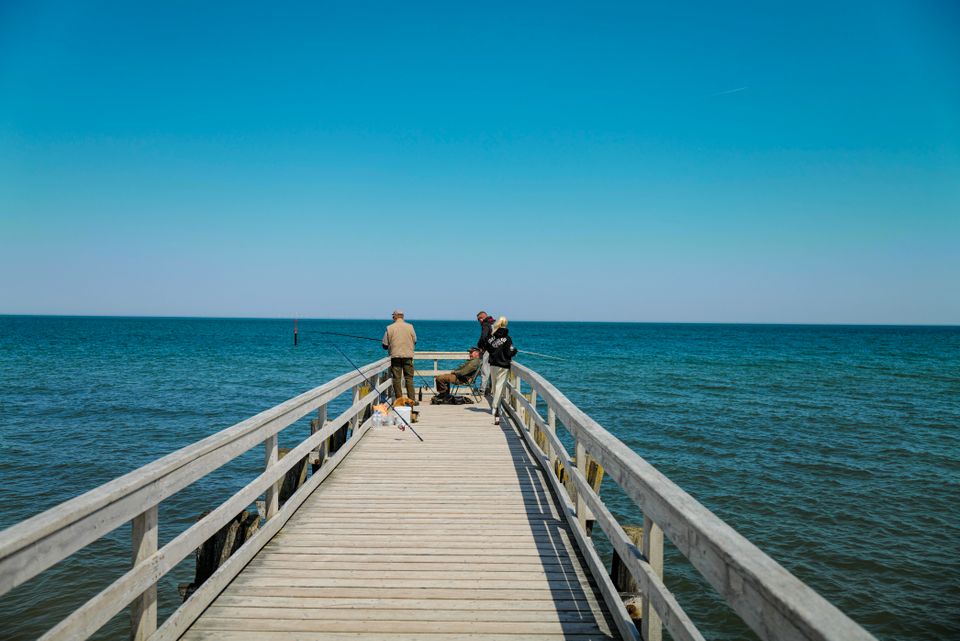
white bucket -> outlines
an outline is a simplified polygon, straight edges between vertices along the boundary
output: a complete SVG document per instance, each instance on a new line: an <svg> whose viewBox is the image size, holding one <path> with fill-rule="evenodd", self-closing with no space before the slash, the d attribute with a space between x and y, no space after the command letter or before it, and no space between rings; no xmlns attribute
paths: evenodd
<svg viewBox="0 0 960 641"><path fill-rule="evenodd" d="M396 425L410 425L412 418L411 412L412 408L407 406L401 407L396 407L395 405L394 409L399 416L395 414L393 416Z"/></svg>

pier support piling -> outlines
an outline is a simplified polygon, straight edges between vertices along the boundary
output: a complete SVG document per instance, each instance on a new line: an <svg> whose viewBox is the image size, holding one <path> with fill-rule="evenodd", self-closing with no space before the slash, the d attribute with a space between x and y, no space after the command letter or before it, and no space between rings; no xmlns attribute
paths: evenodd
<svg viewBox="0 0 960 641"><path fill-rule="evenodd" d="M244 511L239 514L195 551L195 577L193 583L183 583L178 586L179 593L184 601L198 588L241 546L260 529L260 516L257 512ZM197 520L204 518L210 512L204 512Z"/></svg>

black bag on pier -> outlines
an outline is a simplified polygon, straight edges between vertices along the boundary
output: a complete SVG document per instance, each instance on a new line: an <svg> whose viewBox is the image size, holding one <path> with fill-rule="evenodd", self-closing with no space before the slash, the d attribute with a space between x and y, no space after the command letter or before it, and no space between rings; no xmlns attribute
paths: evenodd
<svg viewBox="0 0 960 641"><path fill-rule="evenodd" d="M454 405L471 404L474 402L468 397L448 394L446 395L436 395L431 400L431 405L440 405L445 404Z"/></svg>

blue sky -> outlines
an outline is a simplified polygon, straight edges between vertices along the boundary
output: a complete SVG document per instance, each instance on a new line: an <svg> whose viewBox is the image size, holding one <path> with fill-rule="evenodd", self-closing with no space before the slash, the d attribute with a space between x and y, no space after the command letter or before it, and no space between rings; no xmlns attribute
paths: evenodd
<svg viewBox="0 0 960 641"><path fill-rule="evenodd" d="M411 318L471 318L477 308L492 308L518 319L725 322L960 323L960 5L954 2L546 3L203 3L8 2L0 3L0 313L343 317L384 317L401 305Z"/></svg>

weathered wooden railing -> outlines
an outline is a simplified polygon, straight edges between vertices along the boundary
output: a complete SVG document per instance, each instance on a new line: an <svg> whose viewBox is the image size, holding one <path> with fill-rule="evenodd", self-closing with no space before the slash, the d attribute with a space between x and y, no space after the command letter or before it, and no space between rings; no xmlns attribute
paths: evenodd
<svg viewBox="0 0 960 641"><path fill-rule="evenodd" d="M704 639L662 580L664 534L762 640L790 640L875 641L874 637L760 550L594 421L536 372L515 361L508 384L509 396L502 405L539 459L565 508L566 517L590 568L611 610L619 606L619 595L612 584L586 530L586 521L595 519L643 593L642 634L647 641L660 640L663 625L676 641ZM642 549L637 548L585 478L587 457L595 459L642 511L644 518ZM553 472L556 458L571 476L575 491L572 499ZM555 430L559 422L575 440L575 461L571 459ZM546 404L546 418L537 410L538 398ZM636 631L620 625L621 635L636 635Z"/></svg>
<svg viewBox="0 0 960 641"><path fill-rule="evenodd" d="M440 369L439 365L441 361L456 361L458 364L469 357L468 352L446 351L416 351L414 356L415 361L433 361L433 369L415 369L415 376L418 378L416 387L420 387L420 385L427 384L432 387L434 386L434 377L438 375L447 373L453 370L448 369Z"/></svg>
<svg viewBox="0 0 960 641"><path fill-rule="evenodd" d="M0 596L126 523L132 521L134 567L47 632L41 639L82 639L90 636L130 604L131 608L131 639L177 639L258 551L269 541L315 488L349 452L370 423L360 421L364 412L390 384L387 358L353 371L16 525L0 533ZM267 521L158 628L156 584L161 578L263 494ZM265 471L203 518L158 549L158 504L167 498L260 444L265 444ZM320 457L320 468L280 507L278 499L283 475L312 453ZM278 432L314 411L319 413L314 432L282 458L278 459ZM342 394L352 392L352 404L337 417L326 422L327 405ZM328 443L342 430L352 430L353 435L333 454ZM370 391L365 379L373 381L377 389Z"/></svg>

